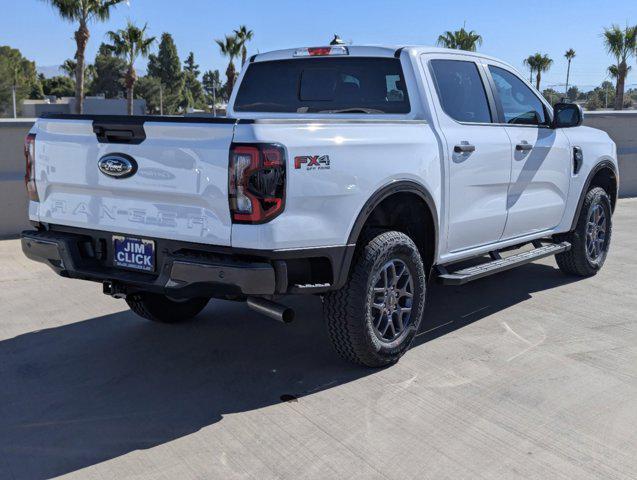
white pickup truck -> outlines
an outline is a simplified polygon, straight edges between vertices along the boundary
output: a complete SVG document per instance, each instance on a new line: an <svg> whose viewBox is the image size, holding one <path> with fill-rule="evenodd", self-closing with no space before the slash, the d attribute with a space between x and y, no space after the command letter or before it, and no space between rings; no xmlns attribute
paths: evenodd
<svg viewBox="0 0 637 480"><path fill-rule="evenodd" d="M617 149L606 133L582 126L582 110L574 104L551 105L508 64L476 53L421 47L334 46L276 51L253 56L243 69L228 106L228 118L135 116L46 115L37 120L26 140L26 180L33 230L22 232L22 249L29 258L47 263L62 276L101 282L105 293L124 299L135 313L154 321L177 322L196 316L212 297L243 301L254 309L287 323L294 312L278 302L287 294L321 294L328 331L338 354L351 361L374 367L395 363L408 348L422 323L428 279L455 286L554 254L562 271L579 276L593 276L604 264L611 238L611 218L618 192Z"/></svg>

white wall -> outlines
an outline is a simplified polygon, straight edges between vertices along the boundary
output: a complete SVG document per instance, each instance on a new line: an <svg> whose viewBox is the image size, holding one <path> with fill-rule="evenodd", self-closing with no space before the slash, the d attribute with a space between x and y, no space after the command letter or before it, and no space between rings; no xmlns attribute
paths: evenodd
<svg viewBox="0 0 637 480"><path fill-rule="evenodd" d="M27 218L27 197L24 183L25 161L23 152L24 140L34 121L33 119L27 120L20 119L14 120L0 119L0 237L12 236L17 234L21 231L30 227Z"/></svg>

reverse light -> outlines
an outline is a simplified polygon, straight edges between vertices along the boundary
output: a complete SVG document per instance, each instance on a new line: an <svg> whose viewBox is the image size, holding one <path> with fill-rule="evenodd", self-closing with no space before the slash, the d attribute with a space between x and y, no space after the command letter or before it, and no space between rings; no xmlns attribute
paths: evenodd
<svg viewBox="0 0 637 480"><path fill-rule="evenodd" d="M285 186L286 160L285 151L281 146L270 144L233 144L230 150L229 173L229 204L233 223L256 224L264 223L273 219L283 211L285 202Z"/></svg>
<svg viewBox="0 0 637 480"><path fill-rule="evenodd" d="M29 200L39 202L39 198L36 186L35 177L35 144L36 134L28 134L25 138L24 148L25 162L25 184Z"/></svg>
<svg viewBox="0 0 637 480"><path fill-rule="evenodd" d="M346 55L350 54L348 48L344 46L332 46L330 47L314 47L297 49L294 54L295 57L318 56L327 56Z"/></svg>

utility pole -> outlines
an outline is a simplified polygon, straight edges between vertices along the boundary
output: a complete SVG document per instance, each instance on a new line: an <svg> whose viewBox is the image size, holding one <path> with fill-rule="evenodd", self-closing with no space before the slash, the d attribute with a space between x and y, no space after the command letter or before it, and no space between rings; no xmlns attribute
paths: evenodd
<svg viewBox="0 0 637 480"><path fill-rule="evenodd" d="M15 83L12 87L12 91L13 111L13 118L17 118L17 113L16 94L16 86Z"/></svg>
<svg viewBox="0 0 637 480"><path fill-rule="evenodd" d="M14 69L14 75L12 87L12 92L13 114L13 118L17 118L17 106L16 97L17 83L18 69L17 65Z"/></svg>
<svg viewBox="0 0 637 480"><path fill-rule="evenodd" d="M217 117L216 116L216 87L214 84L214 79L213 81L213 105L212 103L213 111L213 116Z"/></svg>
<svg viewBox="0 0 637 480"><path fill-rule="evenodd" d="M163 115L163 86L160 81L160 88L159 86L160 92L160 115L164 116Z"/></svg>

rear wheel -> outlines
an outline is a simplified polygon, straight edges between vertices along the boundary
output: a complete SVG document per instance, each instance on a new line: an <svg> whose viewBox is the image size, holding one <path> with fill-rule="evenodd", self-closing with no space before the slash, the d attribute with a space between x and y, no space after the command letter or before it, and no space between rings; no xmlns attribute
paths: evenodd
<svg viewBox="0 0 637 480"><path fill-rule="evenodd" d="M126 300L129 307L133 312L142 317L155 322L164 323L177 323L189 320L199 314L205 307L210 299L206 298L197 298L180 300L170 298L164 295L145 292L138 292L127 295Z"/></svg>
<svg viewBox="0 0 637 480"><path fill-rule="evenodd" d="M394 363L407 351L417 332L423 315L426 287L424 266L419 252L413 241L403 233L393 231L380 234L366 243L357 255L348 282L341 290L327 293L323 298L324 312L330 338L338 354L343 358L352 362L371 367L381 367Z"/></svg>
<svg viewBox="0 0 637 480"><path fill-rule="evenodd" d="M581 276L591 276L596 274L602 267L606 259L610 245L612 229L612 212L610 200L606 191L599 187L594 187L586 195L575 230L558 238L571 243L571 249L556 256L558 266L564 273Z"/></svg>

